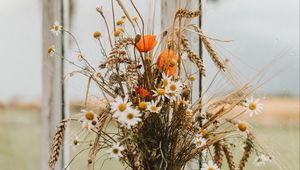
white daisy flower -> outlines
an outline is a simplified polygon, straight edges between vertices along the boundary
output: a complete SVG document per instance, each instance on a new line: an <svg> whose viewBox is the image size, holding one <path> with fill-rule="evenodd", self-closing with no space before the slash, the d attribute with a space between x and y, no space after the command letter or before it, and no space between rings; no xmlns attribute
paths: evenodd
<svg viewBox="0 0 300 170"><path fill-rule="evenodd" d="M120 114L118 121L129 129L133 126L134 126L139 123L142 119L141 118L140 119L141 115L139 111L135 109L129 108L124 114L123 112L121 116Z"/></svg>
<svg viewBox="0 0 300 170"><path fill-rule="evenodd" d="M216 164L215 165L211 159L207 164L205 163L202 165L201 170L220 170L220 169Z"/></svg>
<svg viewBox="0 0 300 170"><path fill-rule="evenodd" d="M199 148L205 145L207 141L206 141L205 137L204 139L200 133L199 135L198 135L194 138L193 143L196 144L196 147Z"/></svg>
<svg viewBox="0 0 300 170"><path fill-rule="evenodd" d="M50 30L53 34L57 36L62 30L62 26L60 25L58 21L56 21L53 25L51 30Z"/></svg>
<svg viewBox="0 0 300 170"><path fill-rule="evenodd" d="M94 112L92 111L90 111L82 110L81 113L83 115L81 119L80 120L81 124L82 122L82 128L83 128L91 130L97 123L97 118Z"/></svg>
<svg viewBox="0 0 300 170"><path fill-rule="evenodd" d="M175 82L176 81L170 81L167 86L166 89L167 93L176 93L176 94L180 93L182 89L182 85L179 81Z"/></svg>
<svg viewBox="0 0 300 170"><path fill-rule="evenodd" d="M154 91L154 95L152 96L157 97L158 97L158 101L163 100L164 101L166 97L168 97L165 89L163 88L157 88L156 90L152 90L153 93Z"/></svg>
<svg viewBox="0 0 300 170"><path fill-rule="evenodd" d="M112 112L114 112L113 117L114 118L119 118L119 116L123 113L127 112L127 111L130 107L132 104L133 103L129 102L128 101L129 96L127 94L124 99L119 96L115 99L115 103L114 101L111 105Z"/></svg>
<svg viewBox="0 0 300 170"><path fill-rule="evenodd" d="M111 155L108 156L111 158L117 158L115 159L123 157L122 152L123 151L126 149L118 143L114 143L112 147L105 152Z"/></svg>
<svg viewBox="0 0 300 170"><path fill-rule="evenodd" d="M164 87L168 86L169 82L171 82L172 77L168 77L167 74L163 73L162 75L162 79L161 79L163 86Z"/></svg>
<svg viewBox="0 0 300 170"><path fill-rule="evenodd" d="M157 106L158 102L151 101L151 103L148 103L148 108L147 108L150 112L159 113L159 112L161 109L162 108Z"/></svg>
<svg viewBox="0 0 300 170"><path fill-rule="evenodd" d="M55 49L54 45L53 45L49 47L47 51L49 55L49 56L53 56L54 55L56 50Z"/></svg>
<svg viewBox="0 0 300 170"><path fill-rule="evenodd" d="M268 156L264 154L262 154L258 156L255 161L255 165L257 166L261 166L267 163L267 162L271 162L271 158Z"/></svg>
<svg viewBox="0 0 300 170"><path fill-rule="evenodd" d="M250 117L252 117L254 113L255 114L259 114L262 111L263 107L263 106L260 102L259 104L259 99L254 100L253 96L251 97L249 98L251 99L246 99L246 103L245 101L244 105L246 108L246 112L249 113Z"/></svg>

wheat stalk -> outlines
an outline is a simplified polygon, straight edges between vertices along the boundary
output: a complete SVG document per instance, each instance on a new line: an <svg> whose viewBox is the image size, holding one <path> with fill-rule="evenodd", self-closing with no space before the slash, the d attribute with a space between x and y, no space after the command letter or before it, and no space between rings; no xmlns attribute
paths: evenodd
<svg viewBox="0 0 300 170"><path fill-rule="evenodd" d="M243 170L244 169L247 162L249 158L253 148L253 144L252 139L253 137L250 135L249 134L245 142L244 151L243 155L239 163L239 170Z"/></svg>
<svg viewBox="0 0 300 170"><path fill-rule="evenodd" d="M188 57L190 61L194 63L198 68L203 76L205 76L205 70L203 62L203 60L192 50L188 41L187 38L185 38L182 34L182 42L184 49L182 50L186 52Z"/></svg>
<svg viewBox="0 0 300 170"><path fill-rule="evenodd" d="M228 146L229 145L223 144L222 147L223 150L228 164L228 166L230 170L235 170L235 163L233 157L233 155Z"/></svg>
<svg viewBox="0 0 300 170"><path fill-rule="evenodd" d="M104 111L101 111L100 115L98 115L97 119L98 121L96 127L97 131L96 131L97 133L95 138L94 143L89 153L88 164L88 169L93 169L95 163L95 159L98 152L99 152L99 148L100 136L101 138L103 128L107 118L106 110L102 110Z"/></svg>
<svg viewBox="0 0 300 170"><path fill-rule="evenodd" d="M197 17L201 15L201 11L199 10L193 11L186 9L179 9L175 14L175 18L193 18Z"/></svg>
<svg viewBox="0 0 300 170"><path fill-rule="evenodd" d="M222 145L220 141L217 142L213 144L215 154L214 152L214 161L218 166L220 169L222 166L222 156L223 158L222 149Z"/></svg>
<svg viewBox="0 0 300 170"><path fill-rule="evenodd" d="M133 89L137 86L138 82L138 75L137 68L136 64L132 64L128 66L127 69L126 75L127 77L126 81L128 85L129 89Z"/></svg>
<svg viewBox="0 0 300 170"><path fill-rule="evenodd" d="M52 170L56 169L55 168L55 164L57 163L60 153L61 148L63 143L64 136L67 122L67 120L63 120L57 125L57 129L54 136L52 145L50 153L49 164L49 168Z"/></svg>

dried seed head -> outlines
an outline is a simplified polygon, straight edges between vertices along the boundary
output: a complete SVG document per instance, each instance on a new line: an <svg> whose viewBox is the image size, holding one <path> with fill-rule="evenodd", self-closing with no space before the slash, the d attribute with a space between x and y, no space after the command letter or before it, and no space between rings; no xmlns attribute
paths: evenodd
<svg viewBox="0 0 300 170"><path fill-rule="evenodd" d="M188 79L191 81L195 81L196 80L196 76L194 75L189 75Z"/></svg>
<svg viewBox="0 0 300 170"><path fill-rule="evenodd" d="M134 41L136 42L134 43L138 43L140 41L141 37L141 35L137 34Z"/></svg>
<svg viewBox="0 0 300 170"><path fill-rule="evenodd" d="M210 133L205 129L203 129L202 128L201 133L203 137L208 137L206 136Z"/></svg>
<svg viewBox="0 0 300 170"><path fill-rule="evenodd" d="M124 24L124 20L119 20L115 23L119 26L122 26Z"/></svg>
<svg viewBox="0 0 300 170"><path fill-rule="evenodd" d="M123 20L127 18L124 14L121 18L123 19Z"/></svg>
<svg viewBox="0 0 300 170"><path fill-rule="evenodd" d="M146 62L151 63L152 61L152 57L150 56L148 56L145 58Z"/></svg>
<svg viewBox="0 0 300 170"><path fill-rule="evenodd" d="M92 159L88 159L88 164L92 164L93 160L92 162Z"/></svg>
<svg viewBox="0 0 300 170"><path fill-rule="evenodd" d="M50 47L49 47L47 51L49 53L47 54L51 54L56 51L55 50L52 46Z"/></svg>
<svg viewBox="0 0 300 170"><path fill-rule="evenodd" d="M163 37L167 36L168 32L167 30L163 32Z"/></svg>
<svg viewBox="0 0 300 170"><path fill-rule="evenodd" d="M247 124L244 122L239 122L238 125L239 130L243 132L247 130Z"/></svg>
<svg viewBox="0 0 300 170"><path fill-rule="evenodd" d="M116 29L114 32L114 36L117 37L119 37L122 32L120 29Z"/></svg>
<svg viewBox="0 0 300 170"><path fill-rule="evenodd" d="M77 145L78 143L79 142L75 139L73 142L74 145Z"/></svg>
<svg viewBox="0 0 300 170"><path fill-rule="evenodd" d="M137 21L138 17L137 16L133 16L132 19L133 21Z"/></svg>
<svg viewBox="0 0 300 170"><path fill-rule="evenodd" d="M177 60L175 59L171 59L170 62L170 66L172 66L172 67L176 65L177 64Z"/></svg>
<svg viewBox="0 0 300 170"><path fill-rule="evenodd" d="M101 33L97 31L93 33L93 36L95 39L99 39L101 37Z"/></svg>

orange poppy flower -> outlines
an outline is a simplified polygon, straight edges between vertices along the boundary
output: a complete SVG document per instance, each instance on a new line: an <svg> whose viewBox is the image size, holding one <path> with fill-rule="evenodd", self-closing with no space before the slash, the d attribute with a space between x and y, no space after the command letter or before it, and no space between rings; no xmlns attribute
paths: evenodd
<svg viewBox="0 0 300 170"><path fill-rule="evenodd" d="M145 35L144 37L140 38L140 39L136 44L136 48L141 52L148 52L152 50L153 50L153 49L155 46L157 42L156 40L156 36L154 35Z"/></svg>
<svg viewBox="0 0 300 170"><path fill-rule="evenodd" d="M136 92L142 97L140 98L145 98L149 96L150 94L147 90L142 88L143 87L137 86L136 88Z"/></svg>
<svg viewBox="0 0 300 170"><path fill-rule="evenodd" d="M169 76L174 76L176 73L176 67L178 59L178 57L175 53L174 51L166 49L160 54L157 60L158 69L162 71L167 70L168 77Z"/></svg>

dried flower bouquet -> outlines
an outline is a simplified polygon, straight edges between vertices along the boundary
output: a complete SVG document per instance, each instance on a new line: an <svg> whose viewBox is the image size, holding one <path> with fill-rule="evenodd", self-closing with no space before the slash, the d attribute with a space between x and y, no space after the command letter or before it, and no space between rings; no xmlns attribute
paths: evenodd
<svg viewBox="0 0 300 170"><path fill-rule="evenodd" d="M200 159L203 163L201 170L217 170L222 167L223 159L226 159L229 169L244 169L251 153L265 158L259 162L267 162L272 158L258 145L246 122L238 120L241 115L248 113L252 116L262 111L262 104L250 97L255 89L249 83L223 96L215 96L203 103L203 96L192 100L192 94L198 91L192 87L198 77L198 73L187 73L187 62L193 63L198 69L201 75L206 76L205 67L201 58L193 51L186 34L191 32L201 40L212 61L220 72L226 73L227 69L225 61L217 55L211 44L214 39L207 37L198 26L190 23L191 19L201 16L201 11L194 11L187 9L179 9L174 15L173 25L158 36L145 33L144 21L134 3L130 1L136 11L140 15L131 17L120 0L115 0L123 11L124 15L121 19L113 23L114 27L113 34L109 34L111 26L106 19L102 8L97 8L97 11L104 20L109 38L107 43L112 47L104 50L102 33L96 32L92 35L99 43L105 61L97 66L92 66L88 60L81 51L77 42L73 35L58 23L54 24L51 30L56 36L62 33L71 35L76 42L78 49L79 64L57 53L52 45L47 52L52 56L57 56L76 66L79 70L73 72L88 76L88 85L93 81L102 93L104 99L98 110L82 110L79 117L75 116L62 121L58 126L53 142L49 163L50 169L54 169L59 157L64 138L65 129L68 123L75 122L85 131L94 134L93 141L87 142L82 139L73 139L74 146L78 144L87 145L89 152L88 156L84 161L89 169L94 169L95 164L101 150L105 150L109 158L116 158L129 168L136 170L180 170L185 168L190 161ZM231 142L232 137L244 144L243 153L238 163L234 160L232 151L235 146ZM107 125L116 126L117 132L112 134L106 131ZM130 36L124 26L127 21L134 32ZM239 113L231 112L237 108L241 109ZM159 55L155 51L161 51Z"/></svg>

